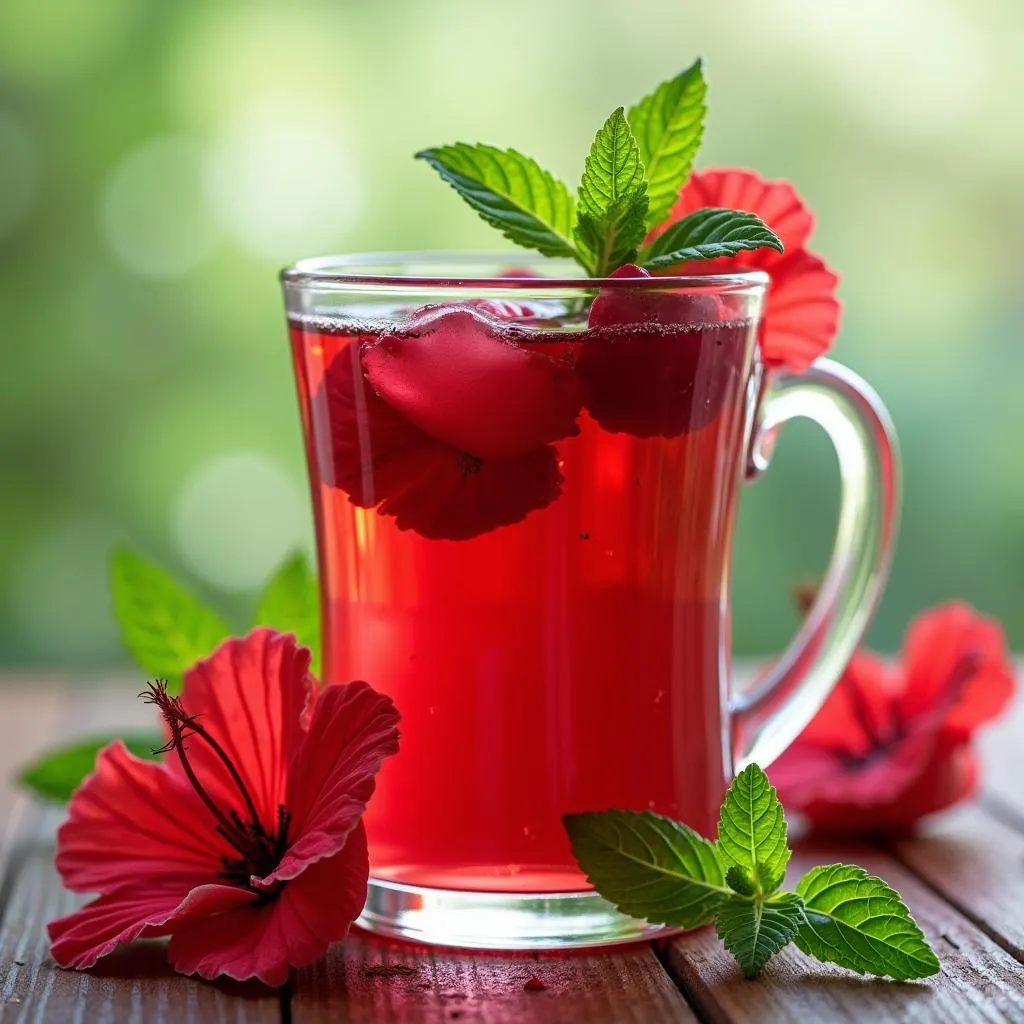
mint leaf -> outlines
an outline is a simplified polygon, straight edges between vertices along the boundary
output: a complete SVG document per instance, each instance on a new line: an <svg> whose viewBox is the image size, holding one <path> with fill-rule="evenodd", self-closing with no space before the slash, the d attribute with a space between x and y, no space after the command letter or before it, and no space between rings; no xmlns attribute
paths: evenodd
<svg viewBox="0 0 1024 1024"><path fill-rule="evenodd" d="M822 961L834 963L859 973L890 977L900 980L929 977L940 970L939 962L899 895L883 881L857 866L835 864L814 868L801 879L796 890L805 902L805 919L794 940L802 951Z"/></svg>
<svg viewBox="0 0 1024 1024"><path fill-rule="evenodd" d="M497 228L515 244L540 251L543 255L578 257L571 237L575 220L575 202L567 186L531 159L513 149L503 150L483 144L457 144L423 150L415 155L430 164L486 222Z"/></svg>
<svg viewBox="0 0 1024 1024"><path fill-rule="evenodd" d="M718 935L737 961L747 978L755 978L768 961L794 938L803 921L803 902L795 893L785 892L771 897L765 901L734 896L728 898L719 906L715 918L715 925Z"/></svg>
<svg viewBox="0 0 1024 1024"><path fill-rule="evenodd" d="M756 895L757 888L747 870L734 864L727 869L725 879L728 886L741 896L752 897Z"/></svg>
<svg viewBox="0 0 1024 1024"><path fill-rule="evenodd" d="M644 255L642 265L649 270L665 269L684 262L736 256L739 252L767 247L782 253L784 244L759 217L751 213L711 207L696 211L674 223L659 236Z"/></svg>
<svg viewBox="0 0 1024 1024"><path fill-rule="evenodd" d="M646 218L648 231L662 222L670 210L689 175L701 142L706 111L706 84L703 76L701 61L697 61L672 80L664 82L632 108L628 114L628 122L636 139L648 182L649 207Z"/></svg>
<svg viewBox="0 0 1024 1024"><path fill-rule="evenodd" d="M724 884L723 869L714 845L686 826L653 812L609 811L564 815L563 820L577 862L599 894L627 914L653 922L688 928L711 922L718 905L732 893Z"/></svg>
<svg viewBox="0 0 1024 1024"><path fill-rule="evenodd" d="M196 661L209 655L230 632L217 614L203 605L196 597L178 583L162 568L125 549L115 551L111 567L111 583L114 611L124 645L145 673L168 679L173 693L180 685L181 677Z"/></svg>
<svg viewBox="0 0 1024 1024"><path fill-rule="evenodd" d="M20 782L40 797L60 803L66 802L78 786L93 769L97 753L116 738L122 739L131 752L142 758L150 760L157 759L153 751L163 746L165 740L158 732L151 733L136 733L119 737L107 736L82 739L71 744L48 751L21 770L18 777Z"/></svg>
<svg viewBox="0 0 1024 1024"><path fill-rule="evenodd" d="M623 108L619 107L609 117L597 134L586 162L579 190L579 214L574 236L585 267L595 276L601 277L621 265L633 261L646 234L645 219L648 207L647 184L637 142L627 122Z"/></svg>
<svg viewBox="0 0 1024 1024"><path fill-rule="evenodd" d="M300 551L284 562L270 579L260 599L254 619L253 626L269 626L278 631L293 634L298 642L313 652L311 670L318 678L320 674L320 648L321 644L319 590L316 578L305 555Z"/></svg>
<svg viewBox="0 0 1024 1024"><path fill-rule="evenodd" d="M736 776L728 790L721 808L718 829L718 844L724 863L746 870L764 892L773 892L781 884L790 855L787 840L787 826L782 806L764 771L752 763Z"/></svg>

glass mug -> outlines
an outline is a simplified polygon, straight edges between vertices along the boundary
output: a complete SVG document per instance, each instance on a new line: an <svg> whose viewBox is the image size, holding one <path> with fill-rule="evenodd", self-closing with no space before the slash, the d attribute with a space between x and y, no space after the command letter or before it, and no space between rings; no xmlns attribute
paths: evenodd
<svg viewBox="0 0 1024 1024"><path fill-rule="evenodd" d="M624 942L665 931L622 915L593 892L574 864L561 814L611 808L656 811L713 836L721 797L734 772L753 760L765 767L794 739L824 700L865 630L887 574L897 516L897 455L889 418L872 389L843 367L822 359L803 374L764 371L756 343L767 275L574 279L570 265L542 259L511 270L495 257L379 255L306 260L282 274L313 498L321 587L325 682L367 681L393 698L402 715L400 752L385 763L366 816L372 877L361 925L388 936L461 947L547 948ZM766 469L777 428L796 416L819 422L833 440L841 471L842 501L831 567L792 647L751 690L730 692L730 547L741 483Z"/></svg>

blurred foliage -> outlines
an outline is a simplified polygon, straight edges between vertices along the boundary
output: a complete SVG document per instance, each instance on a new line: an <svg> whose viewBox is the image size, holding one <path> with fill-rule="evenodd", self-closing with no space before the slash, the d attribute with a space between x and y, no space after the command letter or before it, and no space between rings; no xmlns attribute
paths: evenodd
<svg viewBox="0 0 1024 1024"><path fill-rule="evenodd" d="M521 0L513 5L460 0L320 0L157 3L153 0L37 0L0 5L0 305L4 358L0 386L0 663L95 667L121 659L106 593L106 558L116 541L142 547L219 599L244 608L286 551L311 541L300 432L275 272L298 257L337 250L492 247L496 238L411 154L420 147L461 139L516 145L568 177L605 115L703 54L711 83L709 128L700 162L744 165L793 180L820 214L815 247L844 274L845 327L834 354L872 380L894 412L907 464L901 548L873 640L891 649L916 609L958 595L1003 618L1017 647L1024 647L1024 478L1019 451L1024 346L1020 346L1024 148L1015 101L1024 89L1024 7L1016 0L734 1L728 5L650 0ZM742 653L781 647L795 625L789 589L825 564L836 510L834 457L813 428L789 427L769 477L745 494L737 547L735 642Z"/></svg>

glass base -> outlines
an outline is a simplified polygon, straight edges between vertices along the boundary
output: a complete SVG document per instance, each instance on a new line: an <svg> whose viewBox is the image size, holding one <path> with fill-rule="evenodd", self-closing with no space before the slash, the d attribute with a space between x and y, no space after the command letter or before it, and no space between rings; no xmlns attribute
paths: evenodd
<svg viewBox="0 0 1024 1024"><path fill-rule="evenodd" d="M493 950L533 950L579 948L635 942L675 933L679 930L653 925L625 916L594 892L542 893L511 893L471 892L422 887L369 878L367 902L356 925L380 935L428 945Z"/></svg>

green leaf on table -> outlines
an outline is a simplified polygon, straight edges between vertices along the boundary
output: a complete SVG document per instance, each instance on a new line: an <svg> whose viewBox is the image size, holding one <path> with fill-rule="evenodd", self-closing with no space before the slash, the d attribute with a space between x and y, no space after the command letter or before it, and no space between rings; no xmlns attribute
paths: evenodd
<svg viewBox="0 0 1024 1024"><path fill-rule="evenodd" d="M787 826L783 808L763 769L752 763L737 775L730 786L720 810L718 829L718 845L725 865L738 867L748 874L760 890L766 893L774 892L781 884L790 855L787 839Z"/></svg>
<svg viewBox="0 0 1024 1024"><path fill-rule="evenodd" d="M564 815L563 820L577 862L599 894L627 914L653 922L687 928L697 927L712 920L718 905L732 893L725 885L722 865L715 846L690 828L653 812L607 811Z"/></svg>
<svg viewBox="0 0 1024 1024"><path fill-rule="evenodd" d="M123 643L141 669L148 674L168 680L171 693L180 688L182 674L198 660L209 655L231 631L216 613L207 607L159 566L126 549L120 549L114 553L111 568L111 583L114 611Z"/></svg>
<svg viewBox="0 0 1024 1024"><path fill-rule="evenodd" d="M639 148L621 106L612 113L597 134L585 164L578 197L579 212L574 236L584 264L593 275L602 276L621 265L633 261L646 234L645 219L648 208L647 184Z"/></svg>
<svg viewBox="0 0 1024 1024"><path fill-rule="evenodd" d="M784 892L770 897L766 900L744 898L738 895L727 898L718 908L715 918L715 925L718 935L737 961L747 978L754 978L773 956L794 939L803 921L803 902L796 893Z"/></svg>
<svg viewBox="0 0 1024 1024"><path fill-rule="evenodd" d="M740 252L767 247L782 253L783 244L776 234L755 214L714 207L707 207L693 212L670 226L657 238L643 256L642 265L649 270L663 270L685 262L735 256Z"/></svg>
<svg viewBox="0 0 1024 1024"><path fill-rule="evenodd" d="M142 758L153 760L157 756L152 752L162 746L165 740L158 732L148 733L134 733L117 737L105 736L82 739L66 746L50 750L21 770L18 777L20 782L40 797L60 803L66 802L77 787L93 769L97 753L115 739L121 739L132 753Z"/></svg>
<svg viewBox="0 0 1024 1024"><path fill-rule="evenodd" d="M883 881L857 866L835 864L814 868L801 879L796 890L804 901L805 919L793 941L803 952L822 961L831 962L859 973L890 977L901 980L929 977L940 970L939 962L899 895Z"/></svg>
<svg viewBox="0 0 1024 1024"><path fill-rule="evenodd" d="M268 626L279 631L293 634L298 642L313 652L311 671L320 677L320 611L318 582L304 553L298 552L281 564L269 581L261 596L253 622L253 626Z"/></svg>
<svg viewBox="0 0 1024 1024"><path fill-rule="evenodd" d="M547 256L577 257L572 235L575 218L575 201L567 186L530 158L512 149L504 150L482 144L458 143L424 150L415 155L430 164L486 222L497 228L510 240L518 245L537 250Z"/></svg>
<svg viewBox="0 0 1024 1024"><path fill-rule="evenodd" d="M701 61L697 60L694 64L675 77L663 83L630 109L627 118L638 145L641 160L646 170L649 201L646 223L648 230L658 225L665 219L690 173L702 139L706 107L705 100L707 88L703 75Z"/></svg>

